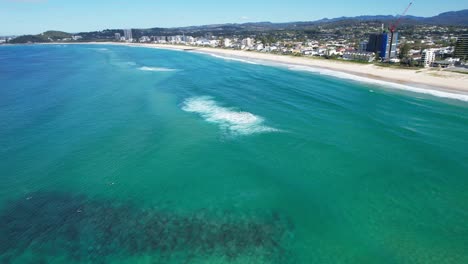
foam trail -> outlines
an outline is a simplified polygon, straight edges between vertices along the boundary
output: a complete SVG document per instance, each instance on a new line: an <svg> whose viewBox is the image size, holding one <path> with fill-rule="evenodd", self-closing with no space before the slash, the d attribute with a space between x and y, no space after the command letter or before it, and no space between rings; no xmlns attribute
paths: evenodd
<svg viewBox="0 0 468 264"><path fill-rule="evenodd" d="M235 111L234 109L221 106L209 96L202 96L200 97L193 97L185 100L182 109L187 112L197 113L209 122L218 124L220 128L231 134L238 135L247 135L256 133L277 132L280 130L263 125L264 119L249 112Z"/></svg>
<svg viewBox="0 0 468 264"><path fill-rule="evenodd" d="M109 49L107 48L89 48L90 50L101 51L109 51Z"/></svg>
<svg viewBox="0 0 468 264"><path fill-rule="evenodd" d="M419 93L432 95L433 96L452 99L464 101L468 101L468 95L464 94L460 94L442 91L434 90L426 88L421 88L408 85L401 84L369 78L341 72L331 70L314 68L305 66L291 66L287 67L291 70L304 71L317 73L335 77L338 78L358 81L361 82L376 84L382 86L387 87Z"/></svg>
<svg viewBox="0 0 468 264"><path fill-rule="evenodd" d="M144 67L140 67L139 70L144 71L161 72L169 72L176 71L176 69L165 68L159 67L152 67L142 66Z"/></svg>
<svg viewBox="0 0 468 264"><path fill-rule="evenodd" d="M194 51L193 53L195 53L209 55L216 58L227 60L235 61L249 64L258 65L260 64L252 61L251 61L243 59L231 57L223 56L211 53L199 52Z"/></svg>
<svg viewBox="0 0 468 264"><path fill-rule="evenodd" d="M209 54L212 56L216 58L220 58L220 59L236 61L250 64L259 65L259 64L252 61L236 58L231 57L227 57L214 54Z"/></svg>

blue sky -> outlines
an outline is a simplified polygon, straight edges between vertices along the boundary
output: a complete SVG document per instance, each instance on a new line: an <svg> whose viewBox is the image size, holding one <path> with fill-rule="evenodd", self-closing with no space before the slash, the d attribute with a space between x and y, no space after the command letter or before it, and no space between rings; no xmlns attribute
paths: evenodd
<svg viewBox="0 0 468 264"><path fill-rule="evenodd" d="M300 0L235 0L231 1L215 0L0 0L0 35L19 34L35 34L51 29L72 32L99 30L110 28L133 28L168 27L224 23L236 23L266 21L277 22L306 21L343 16L390 14L394 15L402 12L408 4L409 0L374 1L370 0L347 1L335 0L330 1ZM468 9L468 0L416 0L408 14L420 16L432 16L444 12L464 9Z"/></svg>

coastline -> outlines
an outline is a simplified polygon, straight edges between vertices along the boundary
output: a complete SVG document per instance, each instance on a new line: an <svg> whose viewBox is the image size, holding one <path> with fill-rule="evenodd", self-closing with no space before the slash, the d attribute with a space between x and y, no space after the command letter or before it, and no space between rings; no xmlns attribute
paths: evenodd
<svg viewBox="0 0 468 264"><path fill-rule="evenodd" d="M377 66L372 64L362 64L343 61L326 60L314 58L279 55L249 51L176 45L162 44L126 43L108 42L89 42L85 43L46 43L55 45L60 44L82 44L113 45L184 51L206 54L221 58L237 60L259 64L284 67L294 70L313 72L356 81L370 83L402 90L407 90L418 93L430 94L435 96L460 100L464 101L468 101L468 74L430 69L398 69L394 68Z"/></svg>

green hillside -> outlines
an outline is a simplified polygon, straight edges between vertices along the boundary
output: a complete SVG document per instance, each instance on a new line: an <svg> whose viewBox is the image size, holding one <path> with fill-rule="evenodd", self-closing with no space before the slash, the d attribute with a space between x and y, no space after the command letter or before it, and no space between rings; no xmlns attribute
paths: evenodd
<svg viewBox="0 0 468 264"><path fill-rule="evenodd" d="M43 33L36 35L26 35L18 37L10 41L10 43L18 43L16 44L25 43L42 43L56 41L60 41L64 39L71 38L72 35L68 33L59 31L47 31Z"/></svg>

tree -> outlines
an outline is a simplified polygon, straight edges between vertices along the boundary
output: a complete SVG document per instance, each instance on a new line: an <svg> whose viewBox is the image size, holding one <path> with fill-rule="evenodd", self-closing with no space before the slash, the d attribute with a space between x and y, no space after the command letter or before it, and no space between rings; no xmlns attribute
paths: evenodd
<svg viewBox="0 0 468 264"><path fill-rule="evenodd" d="M400 59L403 59L408 57L409 56L409 52L411 48L409 44L405 43L400 49L400 53L398 55Z"/></svg>

